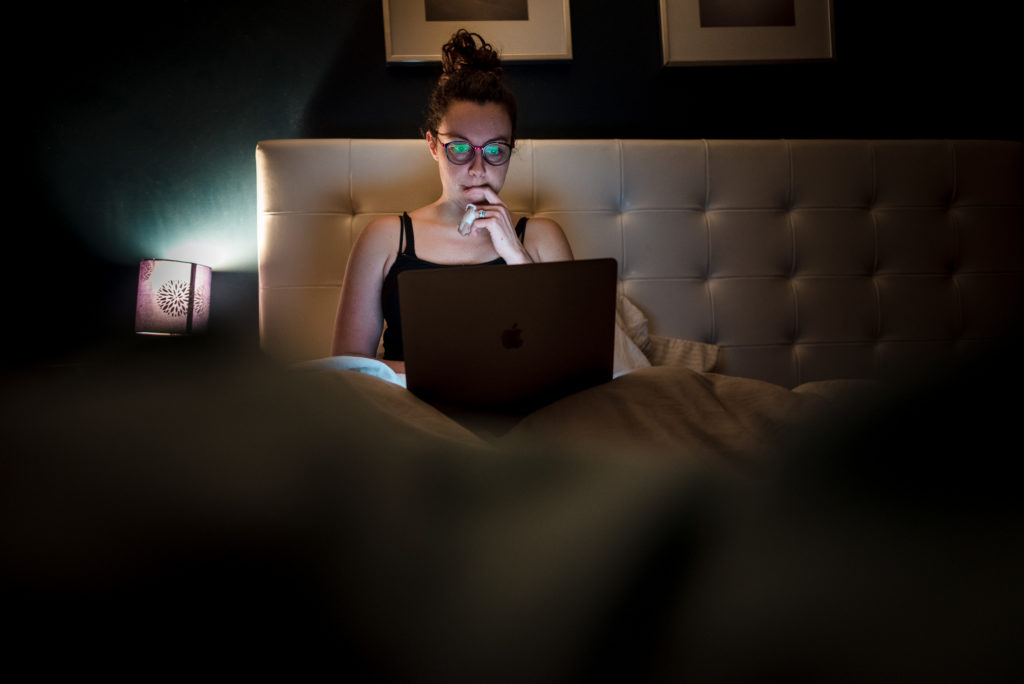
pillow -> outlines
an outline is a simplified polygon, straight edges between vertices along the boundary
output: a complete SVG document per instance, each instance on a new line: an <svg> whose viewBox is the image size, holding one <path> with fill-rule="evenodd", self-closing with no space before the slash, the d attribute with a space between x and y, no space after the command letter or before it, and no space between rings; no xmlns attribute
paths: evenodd
<svg viewBox="0 0 1024 684"><path fill-rule="evenodd" d="M617 312L615 329L613 375L617 376L637 369L650 367L651 363L647 357L637 346L622 327Z"/></svg>
<svg viewBox="0 0 1024 684"><path fill-rule="evenodd" d="M648 357L652 365L675 366L683 366L699 372L710 372L717 363L720 347L710 344L676 338L654 335L650 335Z"/></svg>
<svg viewBox="0 0 1024 684"><path fill-rule="evenodd" d="M619 330L644 354L651 366L682 366L698 372L707 372L712 370L717 363L720 347L711 344L650 334L647 319L644 313L622 293L620 282L616 308L617 339Z"/></svg>
<svg viewBox="0 0 1024 684"><path fill-rule="evenodd" d="M617 376L635 370L651 366L651 362L647 357L642 347L637 344L638 340L642 342L646 337L646 320L641 312L619 292L617 299L615 321L615 335L613 376Z"/></svg>
<svg viewBox="0 0 1024 684"><path fill-rule="evenodd" d="M620 283L620 290L617 295L616 318L616 323L640 351L646 355L649 340L647 319L643 312L622 293Z"/></svg>

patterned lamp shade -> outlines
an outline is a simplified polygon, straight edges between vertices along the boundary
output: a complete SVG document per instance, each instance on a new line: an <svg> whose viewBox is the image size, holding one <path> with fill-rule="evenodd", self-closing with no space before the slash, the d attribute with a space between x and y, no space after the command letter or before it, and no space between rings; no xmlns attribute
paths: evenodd
<svg viewBox="0 0 1024 684"><path fill-rule="evenodd" d="M143 334L186 335L205 331L208 322L212 276L211 268L193 263L168 260L145 259L140 262L135 323L135 333Z"/></svg>

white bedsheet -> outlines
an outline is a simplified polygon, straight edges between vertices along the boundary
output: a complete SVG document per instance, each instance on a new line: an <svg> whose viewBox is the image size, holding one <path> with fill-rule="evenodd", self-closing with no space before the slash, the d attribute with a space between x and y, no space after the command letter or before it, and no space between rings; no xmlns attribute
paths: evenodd
<svg viewBox="0 0 1024 684"><path fill-rule="evenodd" d="M402 373L396 373L391 367L379 360L371 358L347 355L338 355L299 363L294 366L297 370L352 371L375 376L402 387L406 387L406 375Z"/></svg>

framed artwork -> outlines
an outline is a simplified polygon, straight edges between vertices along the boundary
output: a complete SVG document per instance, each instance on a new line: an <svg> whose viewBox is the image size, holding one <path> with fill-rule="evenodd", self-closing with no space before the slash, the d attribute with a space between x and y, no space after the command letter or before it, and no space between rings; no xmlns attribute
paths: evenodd
<svg viewBox="0 0 1024 684"><path fill-rule="evenodd" d="M754 3L747 0L659 0L664 64L670 66L823 60L834 59L834 24L832 0L760 0Z"/></svg>
<svg viewBox="0 0 1024 684"><path fill-rule="evenodd" d="M565 60L572 59L569 0L383 0L386 55L388 62L440 62L440 48L460 27L477 33L498 50L503 60L518 61Z"/></svg>

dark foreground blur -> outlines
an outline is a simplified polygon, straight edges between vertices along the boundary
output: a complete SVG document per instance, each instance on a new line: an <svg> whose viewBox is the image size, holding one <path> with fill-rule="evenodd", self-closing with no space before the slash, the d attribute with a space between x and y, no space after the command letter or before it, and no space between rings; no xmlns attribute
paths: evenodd
<svg viewBox="0 0 1024 684"><path fill-rule="evenodd" d="M600 679L698 681L1004 681L1024 674L1017 652L1024 602L1021 495L1014 474L1021 371L1015 347L997 359L909 389L766 447L779 466L767 475L742 481L681 458L549 452L543 445L502 453L398 434L355 394L317 377L290 373L253 354L187 341L182 345L145 344L68 367L12 372L3 386L0 545L6 663L35 673L143 680L178 677L322 674L334 680L555 682Z"/></svg>

